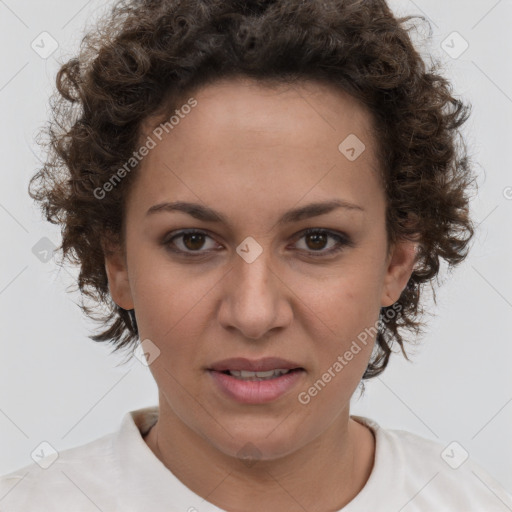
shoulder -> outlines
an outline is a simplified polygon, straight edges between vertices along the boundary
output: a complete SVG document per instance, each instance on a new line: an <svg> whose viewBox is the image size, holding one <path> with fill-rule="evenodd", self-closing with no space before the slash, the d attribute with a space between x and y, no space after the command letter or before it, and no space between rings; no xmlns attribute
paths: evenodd
<svg viewBox="0 0 512 512"><path fill-rule="evenodd" d="M435 510L440 511L464 510L466 512L486 510L486 512L512 510L512 496L474 460L463 445L456 441L444 443L426 438L404 430L383 428L370 419L359 416L352 417L365 424L373 430L376 440L376 448L374 468L370 478L379 479L398 498L397 502L398 508L404 512Z"/></svg>
<svg viewBox="0 0 512 512"><path fill-rule="evenodd" d="M5 512L27 512L47 510L72 510L78 512L85 512L112 509L108 496L103 491L113 459L112 448L113 434L108 434L86 444L58 452L41 447L40 455L34 454L37 461L0 477L0 511ZM90 496L100 497L101 503L92 502Z"/></svg>

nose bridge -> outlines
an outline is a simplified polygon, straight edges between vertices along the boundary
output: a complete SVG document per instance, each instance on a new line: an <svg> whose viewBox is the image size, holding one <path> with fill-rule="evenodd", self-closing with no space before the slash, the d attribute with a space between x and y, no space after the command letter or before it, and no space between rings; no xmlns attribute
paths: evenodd
<svg viewBox="0 0 512 512"><path fill-rule="evenodd" d="M252 261L248 261L242 258L237 262L236 269L241 288L245 288L251 293L263 294L264 295L268 294L272 274L271 263L272 258L269 249L266 249Z"/></svg>
<svg viewBox="0 0 512 512"><path fill-rule="evenodd" d="M270 308L269 302L273 302L273 296L272 278L273 274L271 269L272 257L270 249L267 247L258 250L254 242L250 241L240 245L236 252L238 252L248 248L247 254L241 256L234 269L236 274L235 285L237 296L236 304L242 308L250 307L259 309ZM253 258L255 251L259 252Z"/></svg>
<svg viewBox="0 0 512 512"><path fill-rule="evenodd" d="M242 332L245 337L255 339L261 337L270 329L283 324L286 319L278 317L283 310L279 303L283 299L279 295L280 286L276 281L274 259L269 246L264 247L253 239L247 239L237 247L238 256L230 273L229 283L224 295L220 320L225 327L235 327Z"/></svg>
<svg viewBox="0 0 512 512"><path fill-rule="evenodd" d="M271 267L273 258L270 237L258 237L258 240L252 236L248 236L240 243L236 249L239 258L235 264L235 270L241 283L244 282L246 286L252 285L253 288L268 287L272 274Z"/></svg>

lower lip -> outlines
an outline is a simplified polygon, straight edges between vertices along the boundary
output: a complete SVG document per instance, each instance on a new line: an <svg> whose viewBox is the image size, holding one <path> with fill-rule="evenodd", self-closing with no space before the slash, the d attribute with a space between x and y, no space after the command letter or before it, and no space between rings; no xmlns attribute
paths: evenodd
<svg viewBox="0 0 512 512"><path fill-rule="evenodd" d="M210 370L208 371L221 391L229 397L241 403L250 404L257 404L269 402L276 400L289 391L299 382L305 372L304 370L296 370L272 379L257 381L246 381L218 371Z"/></svg>

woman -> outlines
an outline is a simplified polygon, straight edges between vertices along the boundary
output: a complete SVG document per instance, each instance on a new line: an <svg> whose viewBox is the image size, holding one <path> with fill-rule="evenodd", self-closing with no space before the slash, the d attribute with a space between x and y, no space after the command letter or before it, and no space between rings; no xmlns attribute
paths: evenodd
<svg viewBox="0 0 512 512"><path fill-rule="evenodd" d="M449 82L424 63L409 39L404 19L396 19L384 1L339 0L323 1L131 1L119 2L97 32L89 34L78 57L63 65L56 79L61 101L56 107L48 161L31 182L30 195L41 204L48 220L62 225L64 255L74 254L81 266L78 284L84 295L109 309L94 340L131 350L138 344L159 388L159 405L127 413L118 431L2 477L2 510L304 511L512 510L512 498L479 466L456 450L407 432L383 429L368 418L350 415L350 397L361 382L383 373L395 342L405 354L405 332L419 333L420 293L437 275L441 258L453 267L464 260L474 231L467 204L473 173L463 144L457 145L460 127L468 118L469 108L451 95Z"/></svg>

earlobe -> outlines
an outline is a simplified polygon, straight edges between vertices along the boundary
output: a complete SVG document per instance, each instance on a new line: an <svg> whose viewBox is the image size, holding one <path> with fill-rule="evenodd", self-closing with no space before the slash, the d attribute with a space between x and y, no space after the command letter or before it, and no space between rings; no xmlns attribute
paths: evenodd
<svg viewBox="0 0 512 512"><path fill-rule="evenodd" d="M114 302L120 307L126 310L130 310L134 308L126 262L122 249L119 245L103 244L105 257L105 268L108 280L110 293Z"/></svg>
<svg viewBox="0 0 512 512"><path fill-rule="evenodd" d="M401 240L396 242L390 254L384 282L383 291L381 301L381 306L385 307L393 304L399 299L402 292L406 286L413 271L416 261L418 242L406 240Z"/></svg>

